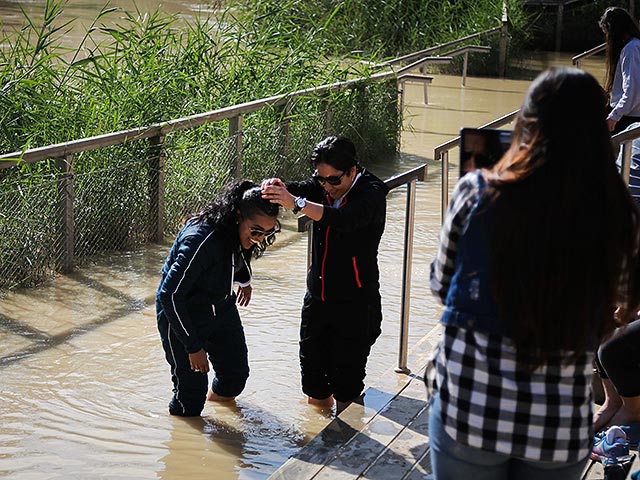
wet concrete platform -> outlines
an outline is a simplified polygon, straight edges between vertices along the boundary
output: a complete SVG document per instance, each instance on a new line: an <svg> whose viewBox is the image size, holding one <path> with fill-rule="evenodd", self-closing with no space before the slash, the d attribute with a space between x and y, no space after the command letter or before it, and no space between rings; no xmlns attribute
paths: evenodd
<svg viewBox="0 0 640 480"><path fill-rule="evenodd" d="M412 372L408 374L399 374L391 371L366 390L362 403L353 404L338 416L303 448L270 476L271 480L312 479L329 479L333 480L362 478L379 479L405 479L410 480L430 478L431 470L429 458L428 419L425 384L423 380L424 370L428 357L440 334L440 327L435 327L409 352L408 365Z"/></svg>
<svg viewBox="0 0 640 480"><path fill-rule="evenodd" d="M393 479L404 480L433 479L430 461L428 427L428 410L424 380L424 369L430 352L440 336L440 327L436 326L414 347L409 357L409 367L415 366L416 370L408 375L390 372L375 385L367 389L362 403L352 405L325 427L321 432L269 477L272 480L347 480L360 479L383 480ZM626 476L616 476L599 462L590 461L582 475L580 480L597 480L630 478L632 472L640 470L640 459L637 451L631 451L636 457Z"/></svg>

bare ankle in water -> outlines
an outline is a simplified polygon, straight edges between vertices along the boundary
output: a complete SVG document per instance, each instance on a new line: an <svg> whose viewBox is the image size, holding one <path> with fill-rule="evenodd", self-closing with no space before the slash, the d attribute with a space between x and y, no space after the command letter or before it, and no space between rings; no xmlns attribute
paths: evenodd
<svg viewBox="0 0 640 480"><path fill-rule="evenodd" d="M308 397L308 404L309 404L324 408L332 408L334 404L334 399L332 395L330 395L330 396L324 399L317 399L312 397Z"/></svg>
<svg viewBox="0 0 640 480"><path fill-rule="evenodd" d="M219 402L221 403L233 401L236 397L229 397L221 396L209 389L207 394L206 401Z"/></svg>

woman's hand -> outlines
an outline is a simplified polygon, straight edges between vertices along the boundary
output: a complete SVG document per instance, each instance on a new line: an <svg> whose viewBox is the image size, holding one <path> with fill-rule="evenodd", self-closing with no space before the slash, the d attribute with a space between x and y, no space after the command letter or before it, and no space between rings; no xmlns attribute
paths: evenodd
<svg viewBox="0 0 640 480"><path fill-rule="evenodd" d="M617 121L611 119L607 119L607 125L610 132L613 132L614 128L615 129L617 122Z"/></svg>
<svg viewBox="0 0 640 480"><path fill-rule="evenodd" d="M207 373L209 370L209 364L208 359L206 353L204 349L200 349L200 350L194 353L189 353L189 357L191 369L196 372L203 373Z"/></svg>
<svg viewBox="0 0 640 480"><path fill-rule="evenodd" d="M238 287L236 303L241 306L246 306L250 303L252 292L252 288L250 284L246 286L240 286Z"/></svg>

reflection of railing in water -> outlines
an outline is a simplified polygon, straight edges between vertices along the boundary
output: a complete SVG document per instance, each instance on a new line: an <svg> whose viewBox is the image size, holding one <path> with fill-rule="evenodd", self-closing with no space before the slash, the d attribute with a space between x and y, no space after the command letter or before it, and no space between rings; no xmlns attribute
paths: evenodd
<svg viewBox="0 0 640 480"><path fill-rule="evenodd" d="M405 214L405 223L403 257L403 279L401 297L401 319L399 341L399 355L397 373L410 373L407 363L410 301L413 237L415 213L416 181L423 181L426 175L427 165L423 164L409 171L387 179L384 184L391 190L407 184L407 200ZM307 260L309 265L311 258L312 234L312 222L310 218L304 215L298 218L298 232L308 231L308 241Z"/></svg>

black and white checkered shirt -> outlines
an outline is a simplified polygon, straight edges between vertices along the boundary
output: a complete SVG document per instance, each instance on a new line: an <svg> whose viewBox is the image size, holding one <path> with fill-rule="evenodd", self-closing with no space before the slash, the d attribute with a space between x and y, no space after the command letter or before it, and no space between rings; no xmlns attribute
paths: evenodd
<svg viewBox="0 0 640 480"><path fill-rule="evenodd" d="M462 444L523 459L559 462L576 462L590 454L593 439L591 386L593 353L589 352L574 360L565 352L552 357L542 366L531 372L519 365L516 359L516 351L511 341L507 338L448 325L440 342L434 352L428 368L428 384L441 399L443 427L453 439ZM469 173L456 186L441 232L439 251L431 267L431 289L444 303L455 268L457 244L469 221L469 213L479 199L479 185L477 173Z"/></svg>

